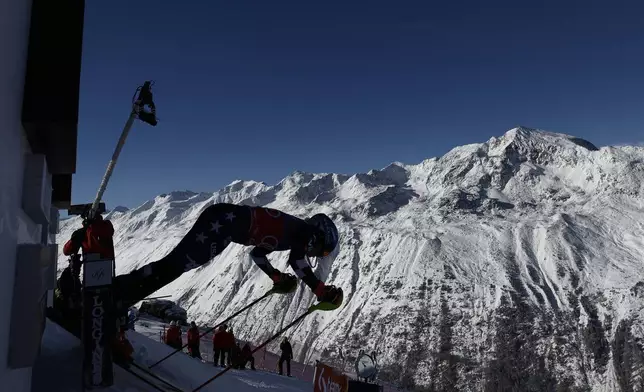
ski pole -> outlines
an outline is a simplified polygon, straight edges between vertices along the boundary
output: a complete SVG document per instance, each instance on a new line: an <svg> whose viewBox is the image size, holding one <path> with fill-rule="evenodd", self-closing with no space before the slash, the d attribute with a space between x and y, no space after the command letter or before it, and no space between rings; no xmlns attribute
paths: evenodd
<svg viewBox="0 0 644 392"><path fill-rule="evenodd" d="M318 309L319 304L314 304L309 307L307 311L302 314L263 343L250 352L250 356L251 355L259 350L278 337L287 330L302 320L307 316L313 312ZM193 392L197 392L210 383L224 374L234 366L229 364L227 367L206 381L196 388L191 391Z"/></svg>
<svg viewBox="0 0 644 392"><path fill-rule="evenodd" d="M140 301L143 301L157 299L171 297L171 295L165 295L163 296L151 297L145 298L142 300Z"/></svg>
<svg viewBox="0 0 644 392"><path fill-rule="evenodd" d="M200 334L199 337L200 338L212 331L221 325L229 321L243 312L256 304L265 298L274 293L272 288L263 295L247 305L242 308L230 316L226 319L217 324L213 327ZM149 367L150 369L169 358L170 357L183 350L189 344L185 343L181 348L175 350L150 366Z"/></svg>

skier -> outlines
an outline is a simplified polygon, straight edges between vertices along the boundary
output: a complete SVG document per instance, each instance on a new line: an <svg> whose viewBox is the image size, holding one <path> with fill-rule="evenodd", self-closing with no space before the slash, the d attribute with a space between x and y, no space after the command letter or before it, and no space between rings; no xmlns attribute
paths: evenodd
<svg viewBox="0 0 644 392"><path fill-rule="evenodd" d="M288 262L296 274L311 290L324 305L327 310L334 309L340 306L343 300L343 289L330 285L325 285L313 272L307 257L325 257L336 249L339 238L338 231L332 220L324 214L317 214L304 220L275 209L225 203L219 203L208 207L200 215L193 226L172 251L159 260L146 265L125 275L116 276L114 280L115 292L125 304L138 302L176 279L185 272L204 265L224 250L231 242L254 247L250 253L250 257L258 267L272 279L275 292L287 293L296 290L297 280L295 276L281 272L273 267L267 257L271 252L290 250Z"/></svg>

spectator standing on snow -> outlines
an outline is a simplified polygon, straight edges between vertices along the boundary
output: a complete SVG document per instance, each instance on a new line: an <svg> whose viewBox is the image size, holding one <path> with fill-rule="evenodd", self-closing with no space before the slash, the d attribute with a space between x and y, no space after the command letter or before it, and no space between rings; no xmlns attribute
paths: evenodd
<svg viewBox="0 0 644 392"><path fill-rule="evenodd" d="M195 321L191 321L191 326L187 333L188 346L188 350L191 357L196 358L202 359L200 351L200 332L196 325Z"/></svg>
<svg viewBox="0 0 644 392"><path fill-rule="evenodd" d="M236 369L241 369L241 364L240 366L241 360L241 349L238 342L236 342L233 347L231 351L231 363L233 368Z"/></svg>
<svg viewBox="0 0 644 392"><path fill-rule="evenodd" d="M248 343L246 343L241 350L240 359L240 369L245 369L248 362L250 362L251 368L251 370L255 370L254 359L254 358L251 353L252 351Z"/></svg>
<svg viewBox="0 0 644 392"><path fill-rule="evenodd" d="M213 335L213 360L214 366L226 366L226 357L225 357L227 350L228 345L227 342L228 338L227 329L227 325L222 325Z"/></svg>
<svg viewBox="0 0 644 392"><path fill-rule="evenodd" d="M183 345L182 341L181 330L178 325L176 321L171 321L170 326L166 333L166 344L176 349L181 349L182 345Z"/></svg>
<svg viewBox="0 0 644 392"><path fill-rule="evenodd" d="M279 374L283 376L283 363L286 362L287 370L287 376L291 377L291 371L290 362L293 357L292 347L286 336L280 344L281 355L279 361Z"/></svg>
<svg viewBox="0 0 644 392"><path fill-rule="evenodd" d="M167 330L164 330L163 337L163 341L168 345L172 346L172 342L173 336L172 336L174 333L173 322L171 322L169 326L168 325Z"/></svg>
<svg viewBox="0 0 644 392"><path fill-rule="evenodd" d="M128 323L127 325L128 329L134 331L135 329L135 323L138 318L138 312L136 308L133 307L129 309L128 316Z"/></svg>
<svg viewBox="0 0 644 392"><path fill-rule="evenodd" d="M226 348L228 357L227 360L227 364L232 366L234 358L236 342L232 327L231 327L227 329L226 334L227 332L226 339Z"/></svg>
<svg viewBox="0 0 644 392"><path fill-rule="evenodd" d="M123 327L119 332L113 346L113 350L114 362L128 367L132 363L133 359L132 355L134 351L133 347L129 341L125 333L125 329Z"/></svg>
<svg viewBox="0 0 644 392"><path fill-rule="evenodd" d="M69 264L63 271L57 280L54 295L54 310L57 312L56 317L60 325L80 336L82 315L82 284L80 278L82 260L80 255L72 255L69 260Z"/></svg>

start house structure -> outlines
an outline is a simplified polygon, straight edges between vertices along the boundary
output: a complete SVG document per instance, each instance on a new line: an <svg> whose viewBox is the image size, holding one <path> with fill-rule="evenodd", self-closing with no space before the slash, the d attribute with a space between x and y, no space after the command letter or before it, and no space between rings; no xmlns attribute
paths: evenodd
<svg viewBox="0 0 644 392"><path fill-rule="evenodd" d="M72 176L76 169L76 152L84 5L84 0L55 1L47 0L15 0L0 2L0 298L0 390L18 392L32 391L32 369L40 350L41 338L45 323L45 307L55 284L56 274L57 245L54 238L58 228L59 209L69 208L71 200Z"/></svg>

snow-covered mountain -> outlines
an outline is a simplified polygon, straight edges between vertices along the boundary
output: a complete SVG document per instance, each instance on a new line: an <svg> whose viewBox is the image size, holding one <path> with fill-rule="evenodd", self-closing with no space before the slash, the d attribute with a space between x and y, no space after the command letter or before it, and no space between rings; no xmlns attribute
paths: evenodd
<svg viewBox="0 0 644 392"><path fill-rule="evenodd" d="M290 334L298 361L321 357L339 363L339 347L350 362L361 349L378 352L382 378L399 381L407 386L442 391L644 391L644 224L644 147L599 147L579 138L520 127L484 143L460 146L441 156L411 166L395 162L383 169L352 175L295 172L275 185L239 180L214 193L173 192L159 196L132 210L107 214L116 227L117 273L124 273L164 256L186 233L204 208L216 202L267 205L303 217L323 211L335 219L341 232L341 248L327 260L321 260L315 270L322 279L345 289L345 305L334 312L316 313ZM201 324L222 319L271 287L269 280L248 258L249 248L233 245L210 263L184 275L154 295L171 295ZM238 337L258 342L295 317L314 300L303 284L294 295L272 298L232 323ZM79 224L77 217L61 223L60 243L64 241ZM273 255L274 266L288 271L285 251ZM60 268L67 264L61 254Z"/></svg>

